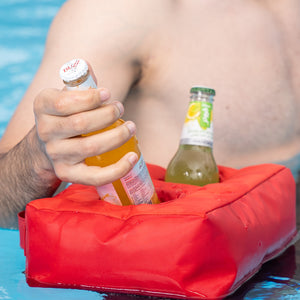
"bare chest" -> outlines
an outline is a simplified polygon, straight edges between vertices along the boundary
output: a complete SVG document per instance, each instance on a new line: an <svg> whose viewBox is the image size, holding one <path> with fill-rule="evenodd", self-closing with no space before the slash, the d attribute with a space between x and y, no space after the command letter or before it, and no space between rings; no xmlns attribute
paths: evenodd
<svg viewBox="0 0 300 300"><path fill-rule="evenodd" d="M126 104L133 113L127 116L136 121L142 138L141 143L152 152L160 145L165 144L161 160L168 160L177 147L189 99L189 90L192 85L202 85L214 88L217 94L215 98L214 111L215 144L214 151L219 161L226 163L231 157L247 153L255 153L267 149L278 148L284 143L299 140L300 94L300 67L297 55L300 48L296 38L297 33L293 32L269 11L252 6L242 10L225 6L217 9L211 14L199 16L191 11L187 14L180 14L172 21L167 22L164 27L153 33L149 38L147 47L152 47L150 52L146 52L142 79L135 93L131 94Z"/></svg>

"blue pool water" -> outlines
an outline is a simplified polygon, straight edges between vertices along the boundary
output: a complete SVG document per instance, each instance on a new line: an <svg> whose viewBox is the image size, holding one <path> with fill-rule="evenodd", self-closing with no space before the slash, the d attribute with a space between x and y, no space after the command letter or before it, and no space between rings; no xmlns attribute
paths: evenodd
<svg viewBox="0 0 300 300"><path fill-rule="evenodd" d="M19 247L19 231L0 229L0 299L27 300L61 300L59 299L68 300L79 300L83 299L88 300L92 300L96 299L99 300L104 299L104 296L95 292L87 291L64 289L42 288L32 288L28 286L25 280L24 269L25 271L25 258L23 254L23 250Z"/></svg>
<svg viewBox="0 0 300 300"><path fill-rule="evenodd" d="M59 8L66 0L2 0L0 3L0 136L2 136L6 126L14 111L31 81L41 61L47 33L52 20ZM99 294L94 292L84 291L53 289L31 288L26 284L24 272L25 268L25 258L22 251L19 246L19 235L18 231L0 229L0 299L27 300L49 300L56 299L75 300L84 299L91 300L104 298Z"/></svg>
<svg viewBox="0 0 300 300"><path fill-rule="evenodd" d="M6 126L18 103L21 99L25 91L32 79L40 63L43 54L43 50L47 32L51 21L61 5L66 1L64 0L4 0L0 2L0 99L1 103L0 116L0 136L2 135Z"/></svg>

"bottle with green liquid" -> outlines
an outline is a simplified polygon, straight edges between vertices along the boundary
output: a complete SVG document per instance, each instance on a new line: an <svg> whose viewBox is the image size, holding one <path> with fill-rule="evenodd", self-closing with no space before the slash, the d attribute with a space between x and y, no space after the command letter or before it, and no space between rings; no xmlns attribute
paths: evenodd
<svg viewBox="0 0 300 300"><path fill-rule="evenodd" d="M167 169L165 180L169 182L180 183L203 186L210 183L215 183L219 182L219 175L217 166L213 154L213 122L212 118L213 114L213 104L215 93L214 89L198 86L193 86L190 91L190 100L188 109L182 131L179 147L175 155L170 162Z"/></svg>

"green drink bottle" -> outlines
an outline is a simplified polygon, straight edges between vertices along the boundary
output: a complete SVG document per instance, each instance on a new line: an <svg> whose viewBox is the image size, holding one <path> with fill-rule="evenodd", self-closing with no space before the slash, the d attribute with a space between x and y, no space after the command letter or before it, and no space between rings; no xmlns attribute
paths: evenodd
<svg viewBox="0 0 300 300"><path fill-rule="evenodd" d="M214 89L199 86L195 86L190 89L191 98L182 131L179 148L176 153L168 165L165 180L169 182L180 183L202 186L211 183L215 183L219 182L219 175L217 166L212 152L213 142L213 122L212 120L213 104L215 93Z"/></svg>

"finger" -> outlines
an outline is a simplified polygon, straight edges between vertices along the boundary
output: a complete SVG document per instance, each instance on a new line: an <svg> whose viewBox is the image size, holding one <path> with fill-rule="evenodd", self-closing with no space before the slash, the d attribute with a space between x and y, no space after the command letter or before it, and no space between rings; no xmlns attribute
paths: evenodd
<svg viewBox="0 0 300 300"><path fill-rule="evenodd" d="M134 135L136 131L136 127L134 123L129 121L122 125L110 130L96 134L84 137L78 137L71 139L66 139L58 141L54 140L46 144L46 151L48 155L54 163L58 161L63 162L70 164L76 164L83 161L85 158L90 157L104 153L119 147L129 140Z"/></svg>
<svg viewBox="0 0 300 300"><path fill-rule="evenodd" d="M46 114L58 116L66 116L78 113L84 111L88 111L99 107L105 103L109 99L110 95L109 91L103 87L99 89L80 90L72 91L68 91L64 90L60 91L56 89L45 89L39 93L34 102L34 110L35 114Z"/></svg>
<svg viewBox="0 0 300 300"><path fill-rule="evenodd" d="M112 124L120 118L124 111L123 105L119 102L115 102L93 110L80 113L64 117L60 116L46 115L41 115L37 120L38 131L40 138L44 141L48 141L53 138L54 139L59 139L72 137L92 132L103 129L107 127Z"/></svg>
<svg viewBox="0 0 300 300"><path fill-rule="evenodd" d="M126 175L138 161L138 155L133 152L129 152L116 163L106 167L88 166L86 164L82 163L70 166L65 164L61 164L55 169L57 177L63 181L68 182L88 185L99 186L112 182Z"/></svg>

